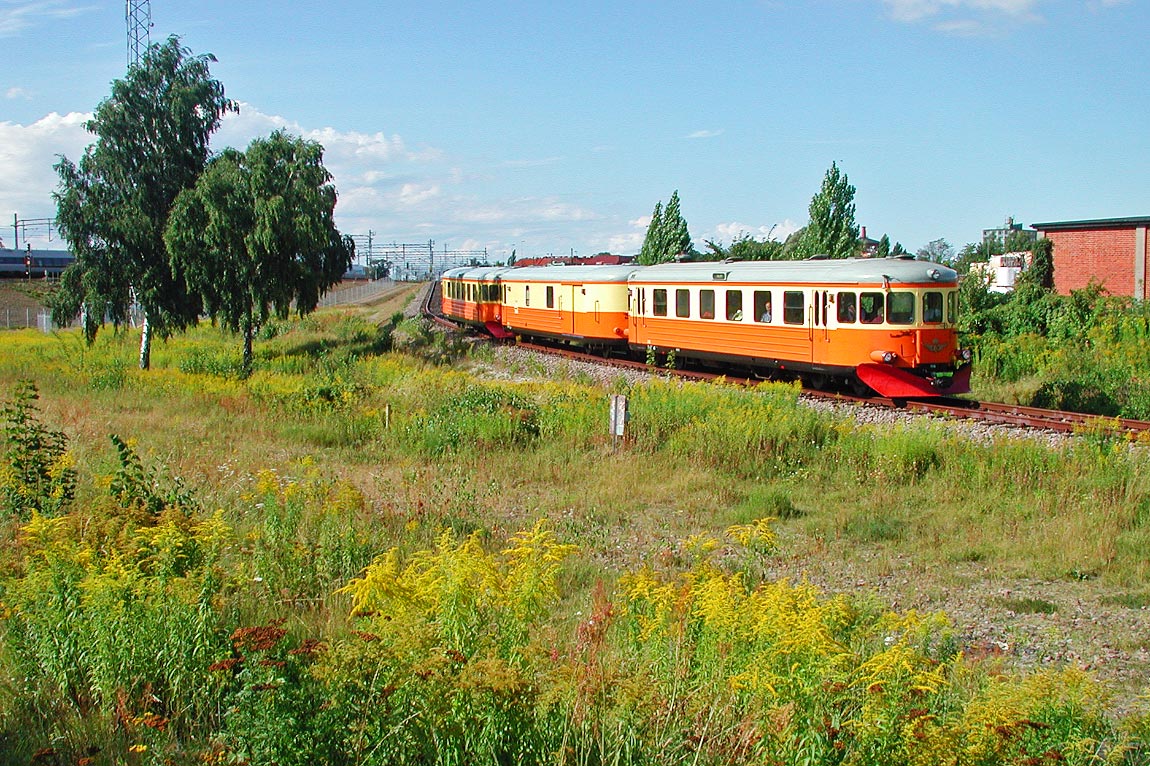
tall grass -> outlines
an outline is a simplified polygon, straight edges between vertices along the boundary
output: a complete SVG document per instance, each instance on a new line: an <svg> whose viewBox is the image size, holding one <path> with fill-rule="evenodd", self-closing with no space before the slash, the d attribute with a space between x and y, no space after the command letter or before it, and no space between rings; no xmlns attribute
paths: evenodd
<svg viewBox="0 0 1150 766"><path fill-rule="evenodd" d="M113 763L830 763L1137 763L1150 719L1137 711L1115 721L1105 693L1088 676L1066 669L1019 676L966 657L946 616L888 612L869 599L825 595L810 584L771 578L795 539L832 540L857 549L894 551L940 567L965 560L1040 577L1083 578L1133 586L1149 575L1150 482L1144 451L1092 434L1059 448L1021 437L976 443L941 426L866 427L803 407L793 386L736 387L655 381L602 388L566 377L523 383L487 380L413 356L377 353L380 333L347 314L320 315L265 333L252 378L239 380L231 368L234 338L206 326L159 347L147 374L132 369L135 347L126 333L84 348L67 334L6 333L0 376L10 387L0 484L7 498L0 552L0 760ZM631 414L623 441L608 434L608 393L626 393ZM25 377L37 388L36 409L20 405L13 386Z"/></svg>

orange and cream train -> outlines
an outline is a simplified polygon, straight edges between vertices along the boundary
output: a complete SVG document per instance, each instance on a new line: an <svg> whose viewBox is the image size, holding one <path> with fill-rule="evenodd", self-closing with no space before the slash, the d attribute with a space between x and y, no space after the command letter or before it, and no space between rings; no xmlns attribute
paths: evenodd
<svg viewBox="0 0 1150 766"><path fill-rule="evenodd" d="M669 353L738 374L797 377L816 387L837 383L891 397L933 396L969 392L970 352L959 347L956 326L958 306L958 273L945 265L903 258L744 262L714 262L638 265L453 268L442 275L442 311L446 317L484 328L501 337L514 335L554 340L594 350L624 352L640 356Z"/></svg>

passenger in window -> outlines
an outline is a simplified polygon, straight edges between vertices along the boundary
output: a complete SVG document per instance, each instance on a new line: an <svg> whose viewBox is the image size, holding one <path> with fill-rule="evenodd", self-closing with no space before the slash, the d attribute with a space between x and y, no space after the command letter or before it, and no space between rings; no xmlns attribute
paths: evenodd
<svg viewBox="0 0 1150 766"><path fill-rule="evenodd" d="M855 303L853 299L840 299L838 307L838 322L855 323L856 315Z"/></svg>
<svg viewBox="0 0 1150 766"><path fill-rule="evenodd" d="M763 323L769 323L772 321L772 317L771 306L768 304L761 315L759 321Z"/></svg>

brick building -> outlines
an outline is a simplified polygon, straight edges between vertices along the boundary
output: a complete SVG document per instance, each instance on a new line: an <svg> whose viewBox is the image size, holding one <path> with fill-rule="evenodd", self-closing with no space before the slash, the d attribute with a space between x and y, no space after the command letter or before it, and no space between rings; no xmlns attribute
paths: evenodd
<svg viewBox="0 0 1150 766"><path fill-rule="evenodd" d="M1061 294L1086 287L1091 281L1099 282L1110 294L1131 297L1144 300L1150 298L1150 237L1150 217L1122 218L1036 223L1032 227L1054 243L1053 253L1055 289Z"/></svg>

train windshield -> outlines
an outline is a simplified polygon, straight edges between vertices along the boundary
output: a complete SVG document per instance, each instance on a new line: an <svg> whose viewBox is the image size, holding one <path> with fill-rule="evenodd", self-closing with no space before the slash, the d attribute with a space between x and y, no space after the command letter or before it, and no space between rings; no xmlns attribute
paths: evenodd
<svg viewBox="0 0 1150 766"><path fill-rule="evenodd" d="M923 322L936 324L943 322L943 296L941 292L928 292L923 294Z"/></svg>

